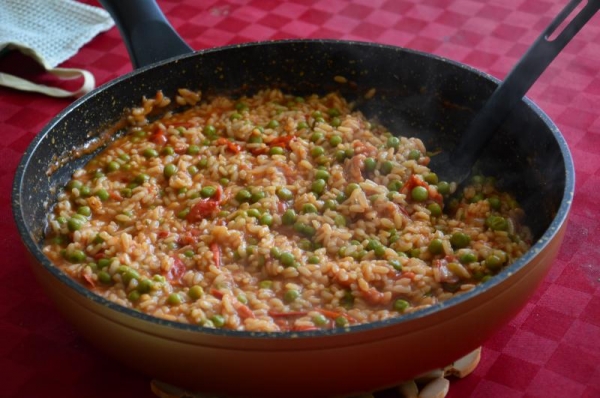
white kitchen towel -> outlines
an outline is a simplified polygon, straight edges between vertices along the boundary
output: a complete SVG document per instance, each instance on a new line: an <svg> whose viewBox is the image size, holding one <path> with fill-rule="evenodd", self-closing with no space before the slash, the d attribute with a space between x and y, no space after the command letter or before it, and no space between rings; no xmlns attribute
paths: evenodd
<svg viewBox="0 0 600 398"><path fill-rule="evenodd" d="M98 34L111 28L114 24L108 13L103 9L71 0L0 0L0 52L12 49L18 50L34 59L48 71L62 79L72 79L83 77L83 84L78 90L70 91L38 84L4 73L0 73L0 85L26 91L33 91L57 97L81 96L93 89L95 82L93 75L83 69L57 68L57 66L77 53L81 47Z"/></svg>

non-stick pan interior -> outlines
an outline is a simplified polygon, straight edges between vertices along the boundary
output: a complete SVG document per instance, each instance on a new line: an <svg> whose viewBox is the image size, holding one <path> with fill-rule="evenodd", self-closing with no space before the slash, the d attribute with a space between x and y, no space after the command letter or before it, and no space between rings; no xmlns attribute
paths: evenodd
<svg viewBox="0 0 600 398"><path fill-rule="evenodd" d="M41 240L43 235L43 221L58 188L70 178L71 173L89 159L90 154L70 161L48 176L46 172L56 157L83 146L93 137L119 120L126 109L138 105L143 96L151 97L159 90L172 97L178 88L201 89L205 95L224 92L233 95L251 94L260 89L274 86L298 95L338 90L368 116L387 126L395 134L421 136L429 150L448 149L452 147L474 113L490 95L496 84L491 78L470 68L429 55L393 47L362 43L327 41L286 41L228 47L185 56L144 69L105 85L72 105L50 123L29 148L20 167L25 167L13 200L19 201L22 216L35 241ZM565 187L565 160L561 151L560 136L551 122L531 103L524 101L511 116L485 153L478 166L482 172L494 176L508 189L516 194L528 213L528 220L537 238L547 229L562 199ZM365 96L374 89L374 96L368 100Z"/></svg>

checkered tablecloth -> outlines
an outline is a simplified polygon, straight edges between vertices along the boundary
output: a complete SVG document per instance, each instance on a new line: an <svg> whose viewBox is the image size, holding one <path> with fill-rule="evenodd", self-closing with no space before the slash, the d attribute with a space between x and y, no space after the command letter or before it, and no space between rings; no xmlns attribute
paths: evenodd
<svg viewBox="0 0 600 398"><path fill-rule="evenodd" d="M472 375L462 380L453 380L449 397L513 398L600 397L600 224L597 217L600 182L600 15L596 15L555 61L528 94L560 127L574 155L577 179L576 193L564 244L546 279L521 313L484 345L481 363ZM286 38L332 38L379 42L430 52L469 64L502 78L542 30L564 5L565 0L240 0L160 0L159 4L180 33L195 50L235 43ZM27 264L10 209L11 184L18 161L35 134L57 113L69 104L69 100L57 99L0 88L0 282L0 397L15 398L152 397L148 379L109 360L83 340L61 316L42 292ZM63 65L92 71L100 85L132 69L117 29L113 29L97 37ZM0 59L0 69L45 81L38 68L19 55L9 54Z"/></svg>

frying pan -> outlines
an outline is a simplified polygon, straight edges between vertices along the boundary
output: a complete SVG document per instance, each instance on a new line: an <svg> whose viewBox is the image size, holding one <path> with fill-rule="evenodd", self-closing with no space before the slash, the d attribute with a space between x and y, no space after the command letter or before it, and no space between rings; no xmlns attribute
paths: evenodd
<svg viewBox="0 0 600 398"><path fill-rule="evenodd" d="M61 112L35 137L20 162L13 185L13 213L37 278L68 319L91 341L107 354L152 377L191 390L227 396L272 397L320 397L345 396L386 388L422 373L446 365L479 346L523 307L550 267L563 238L574 189L574 168L567 145L554 123L530 99L521 100L501 127L476 166L483 174L495 176L502 188L514 193L526 211L535 239L532 249L485 284L449 300L399 318L341 329L301 332L261 333L209 329L158 319L114 304L91 292L53 266L41 251L45 218L60 187L66 183L74 170L83 166L97 151L73 157L74 149L88 147L121 119L125 110L139 104L143 96L152 97L159 89L171 97L179 87L231 95L251 94L262 88L277 87L297 95L338 91L370 118L379 120L394 133L422 138L430 150L453 148L476 111L481 108L498 84L496 79L470 67L443 58L398 47L358 42L323 40L293 40L244 44L191 53L171 29L152 2L140 0L117 3L111 7L134 7L125 14L134 19L119 20L137 70L96 89ZM364 95L374 89L374 97L367 100Z"/></svg>

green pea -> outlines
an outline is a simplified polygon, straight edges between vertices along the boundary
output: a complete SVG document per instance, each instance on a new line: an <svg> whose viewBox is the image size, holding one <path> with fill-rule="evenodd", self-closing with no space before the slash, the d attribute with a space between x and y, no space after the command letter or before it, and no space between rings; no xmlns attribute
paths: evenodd
<svg viewBox="0 0 600 398"><path fill-rule="evenodd" d="M473 175L471 178L471 182L474 184L482 184L484 181L484 177L481 175Z"/></svg>
<svg viewBox="0 0 600 398"><path fill-rule="evenodd" d="M273 222L273 218L271 214L266 213L261 216L259 221L261 225L270 226L271 226Z"/></svg>
<svg viewBox="0 0 600 398"><path fill-rule="evenodd" d="M440 254L442 254L444 251L443 247L443 243L441 239L433 239L429 244L428 248L429 252L435 255Z"/></svg>
<svg viewBox="0 0 600 398"><path fill-rule="evenodd" d="M207 136L215 136L216 134L216 128L212 125L206 125L203 129L203 134Z"/></svg>
<svg viewBox="0 0 600 398"><path fill-rule="evenodd" d="M215 313L210 319L215 327L221 328L222 327L225 325L225 319L222 315L216 314Z"/></svg>
<svg viewBox="0 0 600 398"><path fill-rule="evenodd" d="M114 172L120 169L120 165L119 163L115 161L112 161L107 164L107 172Z"/></svg>
<svg viewBox="0 0 600 398"><path fill-rule="evenodd" d="M441 206L437 203L430 203L427 207L427 208L430 212L432 217L437 217L441 216L442 212L442 210Z"/></svg>
<svg viewBox="0 0 600 398"><path fill-rule="evenodd" d="M138 184L142 184L149 181L150 180L150 176L144 173L140 173L142 174L139 174L135 177L134 182Z"/></svg>
<svg viewBox="0 0 600 398"><path fill-rule="evenodd" d="M228 178L224 177L219 179L219 183L223 186L227 186L225 185L229 184L230 180Z"/></svg>
<svg viewBox="0 0 600 398"><path fill-rule="evenodd" d="M395 136L392 136L388 138L386 144L387 147L390 148L398 149L400 144L400 140L399 138Z"/></svg>
<svg viewBox="0 0 600 398"><path fill-rule="evenodd" d="M491 230L498 231L506 231L508 228L508 222L504 217L500 216L496 216L492 215L492 216L487 217L485 223Z"/></svg>
<svg viewBox="0 0 600 398"><path fill-rule="evenodd" d="M301 239L298 243L298 247L303 250L308 251L313 249L313 246L311 241L307 239Z"/></svg>
<svg viewBox="0 0 600 398"><path fill-rule="evenodd" d="M408 301L401 299L397 299L396 301L395 299L393 306L394 310L398 311L399 312L404 312L410 307L410 303Z"/></svg>
<svg viewBox="0 0 600 398"><path fill-rule="evenodd" d="M326 187L327 184L325 180L321 179L317 179L312 183L311 187L311 191L316 194L320 195L325 191Z"/></svg>
<svg viewBox="0 0 600 398"><path fill-rule="evenodd" d="M443 195L447 195L450 191L450 186L448 182L444 181L440 181L439 183L438 181L437 187L438 193L442 194Z"/></svg>
<svg viewBox="0 0 600 398"><path fill-rule="evenodd" d="M457 249L466 247L470 244L471 240L470 236L464 233L460 232L453 233L450 239L451 246Z"/></svg>
<svg viewBox="0 0 600 398"><path fill-rule="evenodd" d="M374 171L375 170L377 165L377 161L373 158L369 157L365 159L363 164L364 164L365 171L370 172Z"/></svg>
<svg viewBox="0 0 600 398"><path fill-rule="evenodd" d="M305 213L317 213L318 210L317 210L316 206L310 203L307 203L302 206L302 212Z"/></svg>
<svg viewBox="0 0 600 398"><path fill-rule="evenodd" d="M352 192L358 189L360 189L360 185L356 183L351 183L347 185L345 191L344 191L347 196L350 196Z"/></svg>
<svg viewBox="0 0 600 398"><path fill-rule="evenodd" d="M282 223L285 225L291 225L295 223L296 219L296 214L294 210L292 209L287 209L282 216Z"/></svg>
<svg viewBox="0 0 600 398"><path fill-rule="evenodd" d="M494 271L498 270L501 266L503 262L501 258L498 255L492 254L486 258L485 263L486 267L491 270Z"/></svg>
<svg viewBox="0 0 600 398"><path fill-rule="evenodd" d="M390 182L387 187L389 191L397 192L402 188L403 184L401 181L397 180L394 180Z"/></svg>
<svg viewBox="0 0 600 398"><path fill-rule="evenodd" d="M237 299L240 303L244 304L248 304L248 300L246 296L242 294L241 294L237 296Z"/></svg>
<svg viewBox="0 0 600 398"><path fill-rule="evenodd" d="M430 184L434 184L433 185L437 184L439 180L437 174L432 172L424 175L424 181L425 181Z"/></svg>
<svg viewBox="0 0 600 398"><path fill-rule="evenodd" d="M194 175L198 173L199 169L194 165L190 165L187 169L188 173L193 176Z"/></svg>
<svg viewBox="0 0 600 398"><path fill-rule="evenodd" d="M136 289L140 294L144 294L150 292L153 288L154 284L152 280L148 279L144 279L139 282L139 283Z"/></svg>
<svg viewBox="0 0 600 398"><path fill-rule="evenodd" d="M323 139L324 137L323 133L319 132L316 132L311 135L310 140L312 142L317 142Z"/></svg>
<svg viewBox="0 0 600 398"><path fill-rule="evenodd" d="M287 290L284 295L284 301L289 303L295 301L300 295L300 293L296 290L290 289L292 290Z"/></svg>
<svg viewBox="0 0 600 398"><path fill-rule="evenodd" d="M277 247L273 247L270 249L270 253L273 258L278 259L281 257L282 251Z"/></svg>
<svg viewBox="0 0 600 398"><path fill-rule="evenodd" d="M250 201L252 197L252 195L249 190L243 189L237 192L235 197L237 201L241 203Z"/></svg>
<svg viewBox="0 0 600 398"><path fill-rule="evenodd" d="M248 140L248 143L261 143L263 142L263 138L261 136L257 135L251 135Z"/></svg>
<svg viewBox="0 0 600 398"><path fill-rule="evenodd" d="M202 287L198 285L193 285L188 291L188 296L193 300L197 300L204 296L204 291Z"/></svg>
<svg viewBox="0 0 600 398"><path fill-rule="evenodd" d="M382 245L378 245L380 246L375 247L373 251L374 251L374 254L378 257L383 257L385 254L386 248Z"/></svg>
<svg viewBox="0 0 600 398"><path fill-rule="evenodd" d="M381 165L381 170L380 170L383 175L387 175L390 174L394 166L392 162L390 161L384 161Z"/></svg>
<svg viewBox="0 0 600 398"><path fill-rule="evenodd" d="M299 130L300 130L308 128L308 124L306 122L302 121L298 123L296 127L298 131Z"/></svg>
<svg viewBox="0 0 600 398"><path fill-rule="evenodd" d="M187 250L183 253L185 257L189 258L193 257L195 253L194 252L193 250Z"/></svg>
<svg viewBox="0 0 600 398"><path fill-rule="evenodd" d="M237 120L242 118L242 115L236 112L235 112L230 115L230 120Z"/></svg>
<svg viewBox="0 0 600 398"><path fill-rule="evenodd" d="M91 195L91 189L89 186L85 185L84 186L83 185L79 191L81 196L83 197L87 197Z"/></svg>
<svg viewBox="0 0 600 398"><path fill-rule="evenodd" d="M421 152L417 150L414 149L410 151L408 155L408 159L413 160L418 160L421 156Z"/></svg>
<svg viewBox="0 0 600 398"><path fill-rule="evenodd" d="M129 284L131 280L135 279L138 280L140 279L140 275L137 271L133 269L127 268L122 274L122 280L125 285Z"/></svg>
<svg viewBox="0 0 600 398"><path fill-rule="evenodd" d="M181 219L186 219L189 214L190 210L189 208L185 208L177 213L177 217Z"/></svg>
<svg viewBox="0 0 600 398"><path fill-rule="evenodd" d="M91 208L88 206L82 206L78 208L77 213L86 217L89 217L91 214Z"/></svg>
<svg viewBox="0 0 600 398"><path fill-rule="evenodd" d="M292 253L288 252L282 252L279 259L282 265L286 266L287 267L291 266L295 263L295 259Z"/></svg>
<svg viewBox="0 0 600 398"><path fill-rule="evenodd" d="M330 137L329 142L332 147L336 147L340 144L341 144L343 140L341 136L337 135L334 135Z"/></svg>
<svg viewBox="0 0 600 398"><path fill-rule="evenodd" d="M197 145L189 145L187 149L187 154L192 155L197 155L200 151L200 147Z"/></svg>
<svg viewBox="0 0 600 398"><path fill-rule="evenodd" d="M127 296L129 301L134 302L138 301L140 298L140 294L137 290L133 290Z"/></svg>
<svg viewBox="0 0 600 398"><path fill-rule="evenodd" d="M299 233L305 236L310 237L314 236L316 233L316 229L310 225L302 223L296 222L294 225L294 229Z"/></svg>
<svg viewBox="0 0 600 398"><path fill-rule="evenodd" d="M98 274L98 279L101 283L105 284L109 284L112 282L112 278L110 274L109 273L104 271L100 271Z"/></svg>
<svg viewBox="0 0 600 398"><path fill-rule="evenodd" d="M125 198L130 198L132 195L132 189L128 188L124 188L120 190L120 192L121 196Z"/></svg>
<svg viewBox="0 0 600 398"><path fill-rule="evenodd" d="M311 155L316 158L317 157L322 156L325 152L324 148L320 146L316 146L311 149Z"/></svg>
<svg viewBox="0 0 600 398"><path fill-rule="evenodd" d="M266 193L263 191L256 191L252 193L250 200L251 203L255 203L258 202L266 197Z"/></svg>
<svg viewBox="0 0 600 398"><path fill-rule="evenodd" d="M74 231L80 230L82 228L86 221L79 218L71 217L73 218L68 219L67 222L68 229L73 232Z"/></svg>
<svg viewBox="0 0 600 398"><path fill-rule="evenodd" d="M347 224L346 219L343 215L339 214L336 214L334 218L334 222L337 227L345 227L346 225Z"/></svg>
<svg viewBox="0 0 600 398"><path fill-rule="evenodd" d="M167 303L170 305L178 305L182 303L183 302L181 297L179 294L175 293L170 293L167 299Z"/></svg>
<svg viewBox="0 0 600 398"><path fill-rule="evenodd" d="M425 201L429 198L429 194L427 189L421 186L417 186L413 188L411 192L411 196L414 201L421 202Z"/></svg>
<svg viewBox="0 0 600 398"><path fill-rule="evenodd" d="M67 253L68 260L72 263L79 263L83 262L86 258L87 257L85 253L81 250L73 250Z"/></svg>
<svg viewBox="0 0 600 398"><path fill-rule="evenodd" d="M176 174L178 170L177 166L173 164L166 164L163 171L163 175L167 178L168 178Z"/></svg>
<svg viewBox="0 0 600 398"><path fill-rule="evenodd" d="M346 158L346 152L343 150L339 150L335 152L335 157L338 162L343 162Z"/></svg>
<svg viewBox="0 0 600 398"><path fill-rule="evenodd" d="M416 248L413 248L408 252L408 256L411 258L419 258L421 254L421 253L420 249Z"/></svg>
<svg viewBox="0 0 600 398"><path fill-rule="evenodd" d="M322 314L317 314L313 316L312 321L316 326L324 326L328 323L328 319Z"/></svg>
<svg viewBox="0 0 600 398"><path fill-rule="evenodd" d="M349 323L348 319L346 317L342 316L339 316L335 318L334 322L337 327L346 327Z"/></svg>
<svg viewBox="0 0 600 398"><path fill-rule="evenodd" d="M285 152L284 148L277 146L273 146L275 147L271 147L269 151L269 155L283 155Z"/></svg>
<svg viewBox="0 0 600 398"><path fill-rule="evenodd" d="M101 201L105 201L109 199L109 192L104 189L100 189L95 193Z"/></svg>
<svg viewBox="0 0 600 398"><path fill-rule="evenodd" d="M381 245L381 244L378 240L374 239L369 239L367 243L366 248L368 250L374 250L375 248L376 247Z"/></svg>
<svg viewBox="0 0 600 398"><path fill-rule="evenodd" d="M501 202L499 198L496 196L492 196L487 199L491 208L495 210L499 210L501 206Z"/></svg>
<svg viewBox="0 0 600 398"><path fill-rule="evenodd" d="M277 189L276 193L279 199L286 201L289 200L293 199L293 195L292 191L287 188L283 187L281 187Z"/></svg>
<svg viewBox="0 0 600 398"><path fill-rule="evenodd" d="M200 191L200 195L204 198L209 198L215 195L216 191L217 191L216 187L212 186L204 186Z"/></svg>
<svg viewBox="0 0 600 398"><path fill-rule="evenodd" d="M67 189L72 191L72 190L76 189L79 190L81 189L83 185L80 181L76 180L71 180L67 185Z"/></svg>
<svg viewBox="0 0 600 398"><path fill-rule="evenodd" d="M103 258L98 260L97 264L100 269L105 268L111 264L112 260L107 258Z"/></svg>
<svg viewBox="0 0 600 398"><path fill-rule="evenodd" d="M336 200L337 202L341 204L342 203L346 200L348 196L343 192L341 192L337 195Z"/></svg>
<svg viewBox="0 0 600 398"><path fill-rule="evenodd" d="M481 193L477 193L470 199L470 203L476 203L481 201L485 199L484 195Z"/></svg>
<svg viewBox="0 0 600 398"><path fill-rule="evenodd" d="M261 215L260 211L258 209L254 208L251 208L247 210L247 215L250 217L255 218L259 218Z"/></svg>
<svg viewBox="0 0 600 398"><path fill-rule="evenodd" d="M164 156L165 155L169 156L174 154L175 152L173 147L167 146L163 148L161 152Z"/></svg>
<svg viewBox="0 0 600 398"><path fill-rule="evenodd" d="M329 116L333 117L340 116L341 113L340 112L337 108L329 108L327 112Z"/></svg>
<svg viewBox="0 0 600 398"><path fill-rule="evenodd" d="M466 253L462 253L459 258L459 261L464 264L468 264L476 261L477 260L477 256L472 252L464 252Z"/></svg>
<svg viewBox="0 0 600 398"><path fill-rule="evenodd" d="M325 170L317 170L315 174L315 178L318 180L323 180L328 181L330 177L330 174Z"/></svg>
<svg viewBox="0 0 600 398"><path fill-rule="evenodd" d="M342 123L340 118L338 117L333 117L330 122L331 126L335 127L339 127L341 124Z"/></svg>
<svg viewBox="0 0 600 398"><path fill-rule="evenodd" d="M336 201L332 199L327 199L329 200L325 200L323 206L323 211L330 209L331 210L335 210L337 207L337 203Z"/></svg>
<svg viewBox="0 0 600 398"><path fill-rule="evenodd" d="M266 127L271 129L275 129L276 128L280 125L278 121L276 120L271 120L267 125Z"/></svg>
<svg viewBox="0 0 600 398"><path fill-rule="evenodd" d="M197 167L202 168L206 168L208 164L208 158L204 157L205 158L200 159L197 164Z"/></svg>
<svg viewBox="0 0 600 398"><path fill-rule="evenodd" d="M151 158L156 157L158 156L158 152L153 148L147 148L143 150L142 155L147 158Z"/></svg>
<svg viewBox="0 0 600 398"><path fill-rule="evenodd" d="M397 259L392 259L388 261L388 264L398 271L402 271L402 263Z"/></svg>
<svg viewBox="0 0 600 398"><path fill-rule="evenodd" d="M309 264L319 264L320 262L320 260L318 256L310 256L307 260Z"/></svg>

